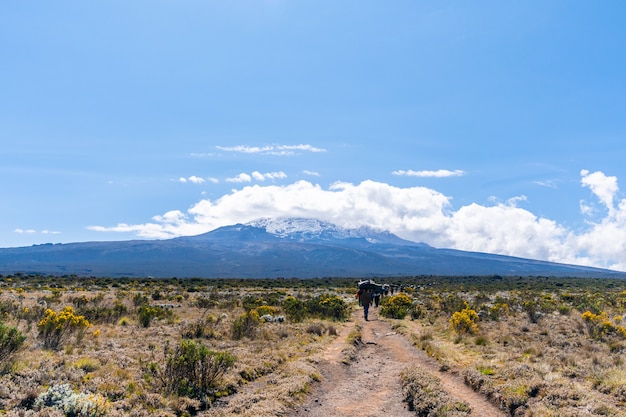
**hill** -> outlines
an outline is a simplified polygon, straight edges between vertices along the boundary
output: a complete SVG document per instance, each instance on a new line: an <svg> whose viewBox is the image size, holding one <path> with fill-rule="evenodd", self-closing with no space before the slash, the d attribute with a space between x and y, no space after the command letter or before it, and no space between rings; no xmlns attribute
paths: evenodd
<svg viewBox="0 0 626 417"><path fill-rule="evenodd" d="M424 275L457 276L466 275L493 275L597 277L626 277L626 273L602 269L490 254L437 248L421 243L404 240L388 232L368 228L348 229L313 219L289 218L285 219L263 219L248 223L222 227L201 235L161 240L141 240L37 245L26 247L0 249L0 273L71 274L100 277L147 277L265 278L286 277L308 278L317 277L358 277Z"/></svg>

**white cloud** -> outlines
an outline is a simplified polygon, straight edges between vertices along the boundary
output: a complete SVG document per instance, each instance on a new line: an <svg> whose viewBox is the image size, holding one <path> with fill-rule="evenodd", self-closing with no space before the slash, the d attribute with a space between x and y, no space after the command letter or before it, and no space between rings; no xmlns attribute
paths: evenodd
<svg viewBox="0 0 626 417"><path fill-rule="evenodd" d="M320 176L320 173L318 172L306 170L301 171L306 175L313 176Z"/></svg>
<svg viewBox="0 0 626 417"><path fill-rule="evenodd" d="M434 171L424 170L420 171L408 170L397 170L392 172L393 175L403 176L426 177L433 177L438 178L458 176L463 176L465 171L459 170L455 170L451 171L449 170L441 169Z"/></svg>
<svg viewBox="0 0 626 417"><path fill-rule="evenodd" d="M545 181L534 181L535 184L545 187L552 188L556 189L557 187L556 181L554 180L547 180Z"/></svg>
<svg viewBox="0 0 626 417"><path fill-rule="evenodd" d="M178 181L182 183L186 183L188 182L196 184L201 184L205 182L206 181L202 178L195 176L191 176L187 178L181 177L180 177Z"/></svg>
<svg viewBox="0 0 626 417"><path fill-rule="evenodd" d="M189 177L189 181L196 184L200 184L205 182L206 181L202 178L194 176L190 176L192 177Z"/></svg>
<svg viewBox="0 0 626 417"><path fill-rule="evenodd" d="M612 213L597 223L590 223L587 230L575 232L550 219L540 217L517 205L526 200L525 196L514 197L503 203L495 202L487 206L474 203L453 210L450 197L430 188L422 187L403 188L368 180L357 184L338 182L325 189L308 181L300 181L286 185L251 185L227 194L216 200L203 199L185 212L173 211L153 218L153 222L139 225L120 224L114 227L92 227L91 230L133 232L142 237L151 238L163 238L204 233L221 226L246 222L263 217L299 216L316 218L347 227L369 226L390 231L404 238L440 247L500 254L552 261L626 270L626 200L616 201L617 181L600 173L581 172L583 186L589 186L602 203L613 207Z"/></svg>
<svg viewBox="0 0 626 417"><path fill-rule="evenodd" d="M287 178L287 176L284 172L280 171L276 172L271 172L263 174L264 179L272 179L270 180L278 179L282 179Z"/></svg>
<svg viewBox="0 0 626 417"><path fill-rule="evenodd" d="M217 149L229 152L251 154L259 154L283 156L290 156L294 155L300 151L316 153L322 152L326 152L326 150L322 148L318 148L307 144L300 144L298 145L270 145L261 147L255 146L240 145L228 147L222 146L216 146Z"/></svg>
<svg viewBox="0 0 626 417"><path fill-rule="evenodd" d="M252 182L253 179L257 181L273 180L278 179L283 179L288 177L284 172L280 171L276 172L260 173L259 171L255 171L250 174L242 173L235 177L226 179L227 182L241 183L246 182Z"/></svg>
<svg viewBox="0 0 626 417"><path fill-rule="evenodd" d="M245 173L240 173L238 176L229 178L226 179L227 182L240 183L247 182L251 182L253 178L249 175Z"/></svg>
<svg viewBox="0 0 626 417"><path fill-rule="evenodd" d="M62 232L47 230L43 230L39 232L36 231L38 230L30 229L26 229L16 228L15 230L14 228L14 233L21 234L34 234L38 233L46 235L53 234L59 234Z"/></svg>
<svg viewBox="0 0 626 417"><path fill-rule="evenodd" d="M582 185L590 188L592 192L608 210L610 216L615 215L614 198L619 189L617 183L617 178L613 176L607 176L600 171L591 173L587 170L582 170L581 173L582 179L581 181Z"/></svg>

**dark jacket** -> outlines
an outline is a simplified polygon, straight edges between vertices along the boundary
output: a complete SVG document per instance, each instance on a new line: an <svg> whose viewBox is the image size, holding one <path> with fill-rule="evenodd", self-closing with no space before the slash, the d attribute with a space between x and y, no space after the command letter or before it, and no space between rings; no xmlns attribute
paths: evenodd
<svg viewBox="0 0 626 417"><path fill-rule="evenodd" d="M360 305L364 306L365 305L370 305L372 302L372 296L370 292L367 292L363 291L360 293L359 300Z"/></svg>

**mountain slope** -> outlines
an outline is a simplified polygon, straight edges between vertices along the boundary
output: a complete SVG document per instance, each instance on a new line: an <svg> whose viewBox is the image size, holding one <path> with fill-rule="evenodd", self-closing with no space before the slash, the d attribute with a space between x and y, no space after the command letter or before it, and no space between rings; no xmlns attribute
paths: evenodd
<svg viewBox="0 0 626 417"><path fill-rule="evenodd" d="M254 278L295 277L302 278L339 276L346 277L398 276L405 275L513 275L626 277L626 273L600 269L503 256L446 249L437 249L424 244L404 240L390 233L367 228L349 229L312 219L262 219L251 223L222 227L202 235L164 240L139 240L115 242L95 242L37 245L29 247L0 249L0 274L18 273L65 274L118 277L193 277Z"/></svg>

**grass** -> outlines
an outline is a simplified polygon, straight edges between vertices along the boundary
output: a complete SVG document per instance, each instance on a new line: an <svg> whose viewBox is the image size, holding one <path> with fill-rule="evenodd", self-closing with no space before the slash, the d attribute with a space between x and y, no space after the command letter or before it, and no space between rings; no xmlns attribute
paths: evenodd
<svg viewBox="0 0 626 417"><path fill-rule="evenodd" d="M417 416L444 416L449 415L459 417L471 415L471 409L468 404L453 397L441 387L440 381L435 377L417 367L410 367L401 373L402 388L405 399L409 406L409 409L415 412Z"/></svg>

